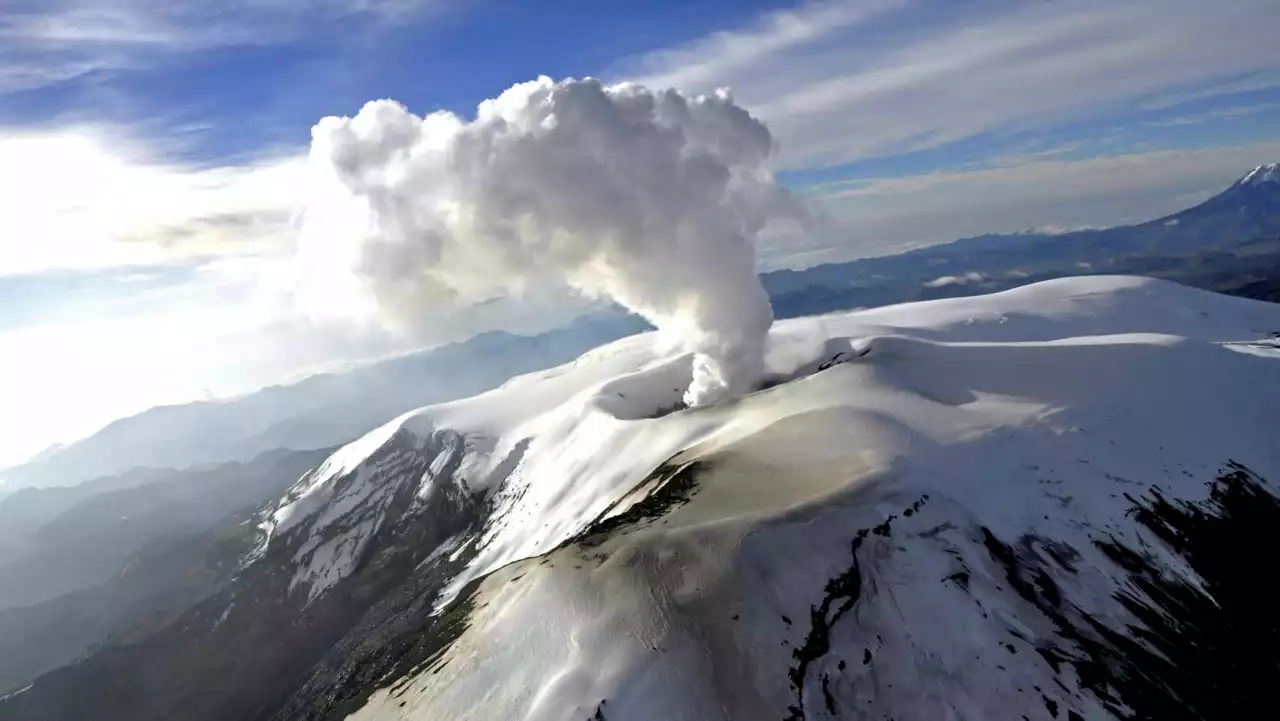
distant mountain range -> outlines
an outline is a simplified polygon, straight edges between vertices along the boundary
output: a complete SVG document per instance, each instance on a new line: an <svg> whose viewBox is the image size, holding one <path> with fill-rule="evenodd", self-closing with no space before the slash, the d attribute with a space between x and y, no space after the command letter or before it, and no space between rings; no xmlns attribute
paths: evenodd
<svg viewBox="0 0 1280 721"><path fill-rule="evenodd" d="M20 489L0 502L0 672L0 693L22 686L41 673L71 661L107 641L123 642L163 627L188 608L230 582L237 571L240 558L254 547L256 529L251 518L262 504L273 500L330 453L325 451L273 451L251 461L182 471L143 469L70 487Z"/></svg>
<svg viewBox="0 0 1280 721"><path fill-rule="evenodd" d="M462 342L382 360L350 370L315 375L293 384L274 386L236 398L157 407L114 422L84 440L47 450L24 464L0 471L11 492L19 487L70 485L94 478L115 475L136 467L183 468L201 464L246 461L273 449L307 450L340 444L401 413L423 405L465 397L496 387L511 377L562 363L606 342L647 329L645 322L620 312L605 312L581 318L565 328L530 337L491 331Z"/></svg>
<svg viewBox="0 0 1280 721"><path fill-rule="evenodd" d="M495 331L463 342L378 362L350 371L318 375L295 384L268 388L239 398L156 408L115 422L85 440L51 449L25 464L0 472L8 487L67 485L140 467L186 467L199 464L247 460L273 448L312 449L343 443L395 415L428 404L466 397L497 386L512 376L563 363L598 345L646 329L646 323L619 311L582 318L565 328L529 338ZM1280 299L1280 164L1258 166L1217 196L1185 211L1137 225L1057 234L983 235L895 255L767 273L762 277L779 319L847 309L991 292L1054 277L1103 273L1135 274L1164 278L1201 288L1264 299Z"/></svg>
<svg viewBox="0 0 1280 721"><path fill-rule="evenodd" d="M1257 167L1221 193L1187 210L1137 225L1054 234L1028 233L977 236L895 255L813 267L802 271L779 271L763 276L777 314L784 317L918 300L961 296L993 291L1055 277L1107 273L1135 274L1164 278L1206 289L1264 299L1280 299L1280 163Z"/></svg>

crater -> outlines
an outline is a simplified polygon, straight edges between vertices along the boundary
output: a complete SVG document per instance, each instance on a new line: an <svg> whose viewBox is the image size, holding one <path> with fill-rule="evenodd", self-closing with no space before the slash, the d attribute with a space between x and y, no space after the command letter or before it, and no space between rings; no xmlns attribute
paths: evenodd
<svg viewBox="0 0 1280 721"><path fill-rule="evenodd" d="M634 420L660 418L689 408L683 397L692 379L692 354L686 354L673 359L664 360L610 381L601 386L593 402L603 412L620 420ZM754 392L759 392L810 376L835 366L867 355L872 350L872 339L834 338L826 340L817 350L804 353L802 361L775 361L770 364Z"/></svg>

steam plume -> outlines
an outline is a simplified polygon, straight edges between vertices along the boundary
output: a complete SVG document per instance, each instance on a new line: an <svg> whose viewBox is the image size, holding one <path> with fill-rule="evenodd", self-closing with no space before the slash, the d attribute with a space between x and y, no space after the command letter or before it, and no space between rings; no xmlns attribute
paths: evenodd
<svg viewBox="0 0 1280 721"><path fill-rule="evenodd" d="M653 91L634 84L606 86L593 79L553 81L543 76L482 102L473 121L442 111L419 117L389 99L370 102L353 118L325 117L313 128L310 158L328 190L309 210L303 236L309 249L340 259L389 320L405 322L523 289L533 283L560 282L592 297L606 296L638 314L694 352L694 374L684 400L694 406L750 390L759 379L772 310L755 270L755 237L771 217L801 217L800 205L774 181L765 164L773 148L770 132L723 91L693 98L674 90Z"/></svg>

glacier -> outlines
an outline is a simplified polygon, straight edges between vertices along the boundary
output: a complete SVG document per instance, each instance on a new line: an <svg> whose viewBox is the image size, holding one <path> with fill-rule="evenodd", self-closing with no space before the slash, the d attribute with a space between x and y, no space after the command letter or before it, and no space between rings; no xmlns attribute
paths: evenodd
<svg viewBox="0 0 1280 721"><path fill-rule="evenodd" d="M389 461L365 461L393 437L421 446L447 431L432 467L409 480L425 492L448 475L487 501L483 530L442 550L468 559L435 602L434 615L467 608L466 626L431 663L372 692L351 719L636 719L921 718L1114 717L1117 710L1043 650L1055 623L1012 589L1009 557L1059 558L1036 571L1062 604L1117 627L1138 622L1116 599L1117 575L1098 539L1119 539L1144 547L1192 584L1197 575L1133 521L1133 499L1146 490L1191 499L1230 461L1270 479L1280 476L1280 348L1265 339L1280 330L1280 308L1144 278L1088 277L1046 282L988 296L916 303L776 323L770 337L767 388L735 401L689 410L679 402L691 371L689 354L666 352L651 334L616 341L560 368L525 376L481 396L408 413L342 450L283 499L266 530L285 538L304 536L295 583L320 595L358 567L360 546L378 524Z"/></svg>

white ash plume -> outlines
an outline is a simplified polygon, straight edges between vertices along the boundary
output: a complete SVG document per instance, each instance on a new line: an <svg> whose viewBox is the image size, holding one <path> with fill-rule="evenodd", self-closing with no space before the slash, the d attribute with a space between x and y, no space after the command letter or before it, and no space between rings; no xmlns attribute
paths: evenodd
<svg viewBox="0 0 1280 721"><path fill-rule="evenodd" d="M726 90L700 97L628 84L607 86L594 79L554 81L543 76L482 103L473 121L442 111L419 117L390 99L370 102L353 118L326 117L313 128L310 159L324 188L308 212L303 231L303 252L341 266L371 298L379 314L397 324L429 322L432 315L548 282L565 283L589 297L607 296L651 322L695 354L694 374L684 400L694 406L750 391L760 378L772 310L755 270L755 237L771 218L803 219L801 205L774 180L766 165L774 144L767 128L734 102Z"/></svg>

